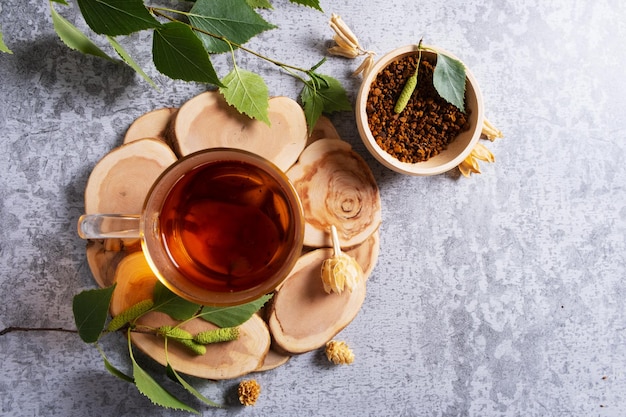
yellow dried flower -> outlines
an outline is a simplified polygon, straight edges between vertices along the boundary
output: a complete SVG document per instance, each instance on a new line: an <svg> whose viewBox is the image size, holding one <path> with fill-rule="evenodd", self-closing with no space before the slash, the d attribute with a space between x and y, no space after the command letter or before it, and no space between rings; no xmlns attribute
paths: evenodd
<svg viewBox="0 0 626 417"><path fill-rule="evenodd" d="M239 401L246 406L251 406L255 404L260 395L261 387L255 379L249 380L244 380L239 383L238 390Z"/></svg>
<svg viewBox="0 0 626 417"><path fill-rule="evenodd" d="M358 45L356 45L346 41L343 37L337 34L335 34L333 38L333 39L339 47L346 49L350 49L355 50L358 54Z"/></svg>
<svg viewBox="0 0 626 417"><path fill-rule="evenodd" d="M483 125L481 133L488 139L493 142L496 138L501 138L503 137L503 133L493 125L490 121L485 118L483 120Z"/></svg>
<svg viewBox="0 0 626 417"><path fill-rule="evenodd" d="M367 51L362 48L356 36L339 15L333 13L329 23L335 34L333 38L336 44L328 49L329 54L345 57L352 59L362 55L367 55L363 62L353 73L353 76L360 74L366 75L373 66L375 53L371 51Z"/></svg>
<svg viewBox="0 0 626 417"><path fill-rule="evenodd" d="M344 364L349 364L353 363L354 359L354 355L352 351L344 341L338 341L330 340L326 345L325 353L329 361L333 362L335 365Z"/></svg>
<svg viewBox="0 0 626 417"><path fill-rule="evenodd" d="M347 58L351 58L349 59L355 58L360 55L359 51L353 48L345 48L341 46L337 45L332 47L328 48L328 52L333 55L340 56Z"/></svg>
<svg viewBox="0 0 626 417"><path fill-rule="evenodd" d="M362 74L364 78L369 72L372 68L374 64L374 53L370 51L368 51L366 57L360 65L352 74L352 76L356 76L360 74Z"/></svg>
<svg viewBox="0 0 626 417"><path fill-rule="evenodd" d="M336 34L335 39L340 37L341 44L349 48L359 49L359 43L357 38L351 30L345 23L339 15L333 13L331 16L331 19L329 23L331 27Z"/></svg>
<svg viewBox="0 0 626 417"><path fill-rule="evenodd" d="M354 258L342 252L339 241L336 227L332 224L331 230L334 252L333 256L322 263L321 274L324 289L329 295L332 291L340 295L346 287L350 291L357 285L363 274L362 268Z"/></svg>
<svg viewBox="0 0 626 417"><path fill-rule="evenodd" d="M475 147L465 160L458 166L460 171L465 177L469 177L473 173L479 174L481 173L479 165L478 160L489 162L494 162L495 158L491 151L483 145L481 143L477 143Z"/></svg>

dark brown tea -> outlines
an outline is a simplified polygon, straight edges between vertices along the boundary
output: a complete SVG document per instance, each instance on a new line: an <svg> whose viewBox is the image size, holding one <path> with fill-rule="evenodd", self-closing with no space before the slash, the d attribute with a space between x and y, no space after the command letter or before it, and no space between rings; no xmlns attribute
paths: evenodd
<svg viewBox="0 0 626 417"><path fill-rule="evenodd" d="M245 290L257 286L274 274L288 256L293 243L290 239L290 208L287 195L268 174L247 162L235 161L218 161L199 166L185 174L176 182L163 203L159 223L162 242L169 257L184 276L195 284L210 291L229 292Z"/></svg>

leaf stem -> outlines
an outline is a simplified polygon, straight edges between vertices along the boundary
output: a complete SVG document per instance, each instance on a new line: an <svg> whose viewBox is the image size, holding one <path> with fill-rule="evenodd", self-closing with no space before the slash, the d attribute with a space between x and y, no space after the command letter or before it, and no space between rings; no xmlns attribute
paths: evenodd
<svg viewBox="0 0 626 417"><path fill-rule="evenodd" d="M127 344L129 353L129 356L132 362L135 362L135 359L133 353L131 338L131 330L129 327L126 331Z"/></svg>
<svg viewBox="0 0 626 417"><path fill-rule="evenodd" d="M331 235L333 246L334 256L337 257L341 254L341 247L339 239L337 230L335 226L336 225L331 225Z"/></svg>
<svg viewBox="0 0 626 417"><path fill-rule="evenodd" d="M228 45L229 45L231 57L233 64L233 69L238 75L239 73L239 68L237 64L236 59L235 52L232 44L229 43Z"/></svg>
<svg viewBox="0 0 626 417"><path fill-rule="evenodd" d="M215 34L181 21L164 13L165 12L181 14L187 16L191 13L159 7L150 7L149 11L155 15L162 17L172 22L177 22L187 24L192 30L206 35L227 43L231 46L231 50L234 47L275 65L280 67L285 70L290 69L301 72L308 73L309 70L282 62L269 57L242 45L231 41L224 36Z"/></svg>
<svg viewBox="0 0 626 417"><path fill-rule="evenodd" d="M0 331L0 336L10 333L15 332L22 332L45 331L52 331L61 332L74 333L78 333L78 331L74 329L59 328L45 327L40 327L36 328L16 326L10 326Z"/></svg>
<svg viewBox="0 0 626 417"><path fill-rule="evenodd" d="M308 84L308 81L306 80L298 74L290 69L291 68L283 67L282 68L283 70L293 77L305 84ZM309 73L308 71L300 70L300 71L304 72Z"/></svg>

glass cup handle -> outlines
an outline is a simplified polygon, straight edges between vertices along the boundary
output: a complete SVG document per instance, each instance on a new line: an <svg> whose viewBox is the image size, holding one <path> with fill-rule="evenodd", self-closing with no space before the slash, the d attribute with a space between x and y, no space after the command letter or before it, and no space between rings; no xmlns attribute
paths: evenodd
<svg viewBox="0 0 626 417"><path fill-rule="evenodd" d="M140 238L140 215L99 214L87 214L80 217L78 223L78 234L83 239L125 238Z"/></svg>

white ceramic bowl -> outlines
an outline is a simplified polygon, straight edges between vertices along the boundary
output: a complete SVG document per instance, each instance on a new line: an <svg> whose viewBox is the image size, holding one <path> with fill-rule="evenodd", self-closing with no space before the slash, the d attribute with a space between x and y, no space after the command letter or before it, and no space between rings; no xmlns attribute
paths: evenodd
<svg viewBox="0 0 626 417"><path fill-rule="evenodd" d="M393 61L418 52L417 45L409 45L394 50L379 59L368 74L364 78L357 97L356 108L356 120L359 133L369 152L383 165L397 172L410 175L423 176L440 174L448 171L459 165L470 153L479 139L481 134L484 116L484 108L482 96L476 80L470 71L466 67L466 108L472 110L469 117L470 128L466 131L459 134L448 146L444 151L426 161L415 163L401 162L378 145L370 130L367 118L366 105L371 85L378 73ZM457 58L452 54L439 48L428 46L428 48L433 49L452 57ZM422 50L422 57L427 57L435 53Z"/></svg>

